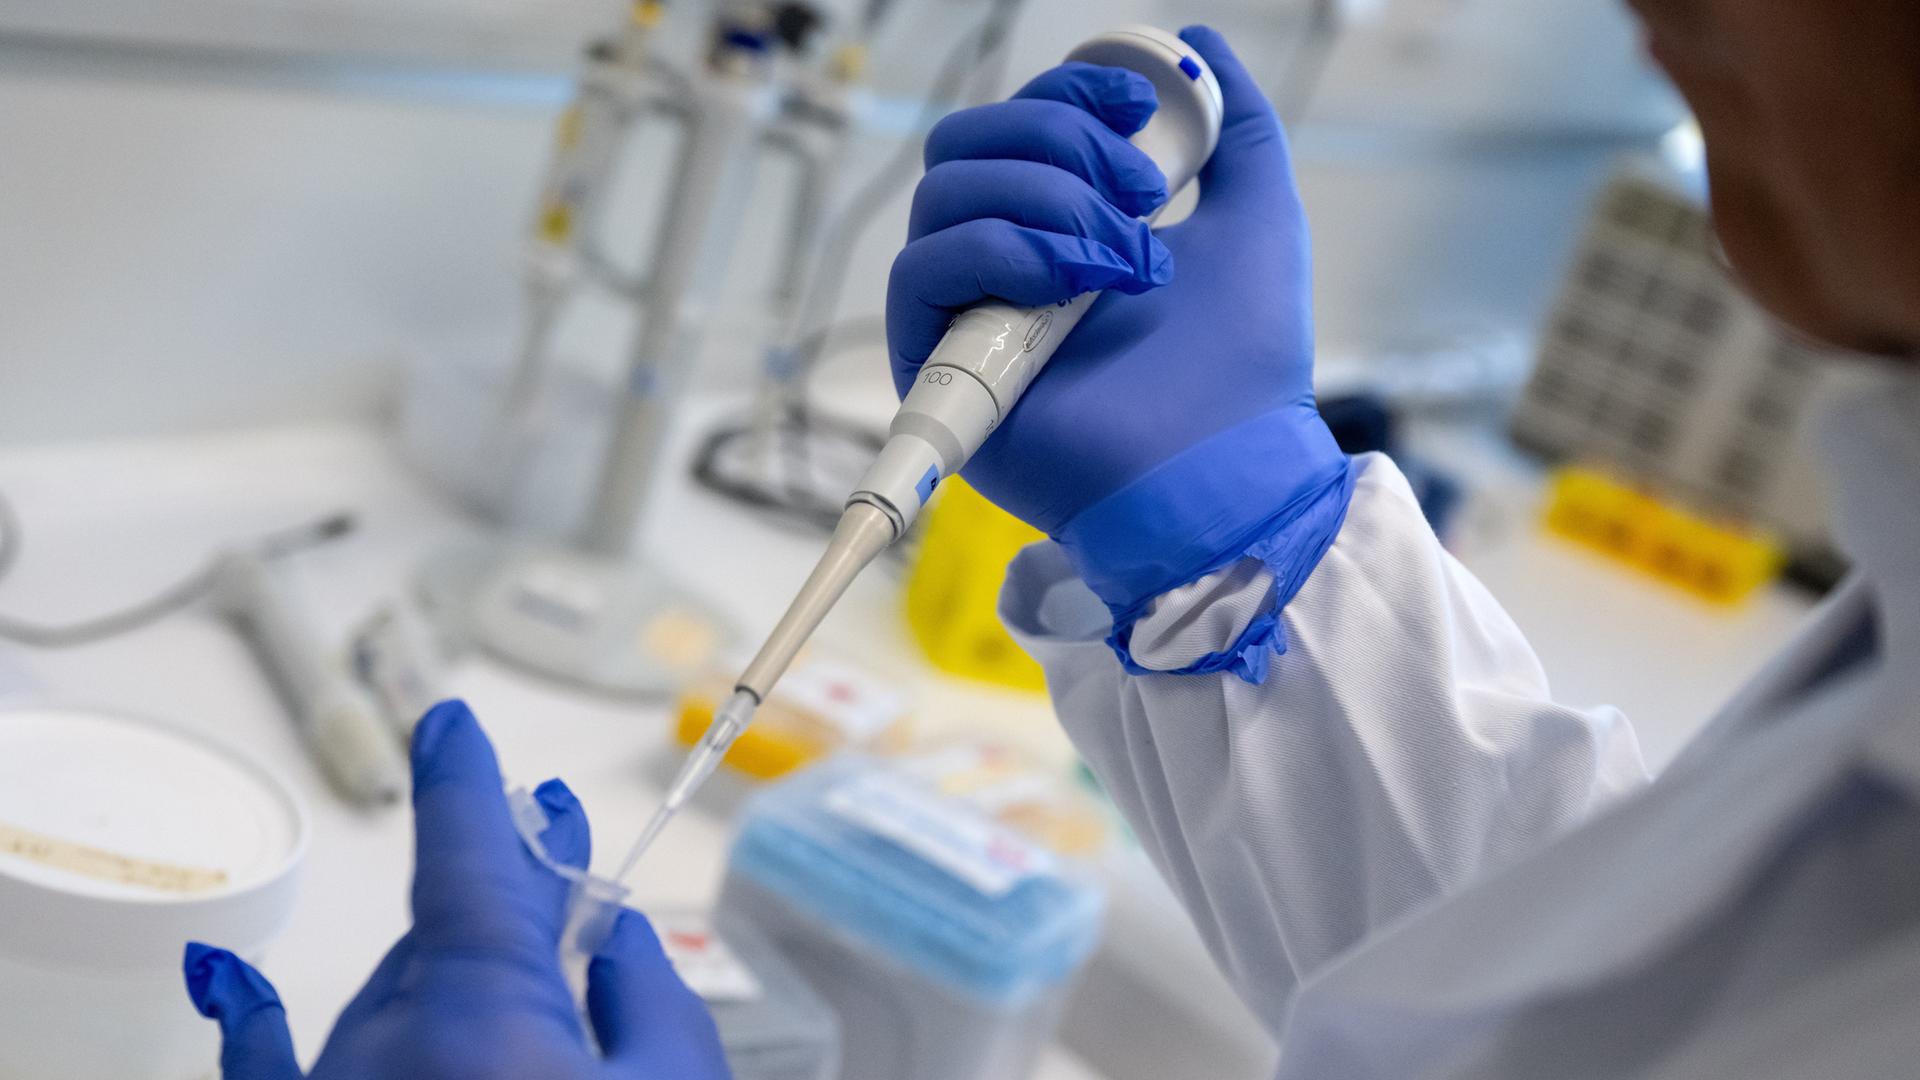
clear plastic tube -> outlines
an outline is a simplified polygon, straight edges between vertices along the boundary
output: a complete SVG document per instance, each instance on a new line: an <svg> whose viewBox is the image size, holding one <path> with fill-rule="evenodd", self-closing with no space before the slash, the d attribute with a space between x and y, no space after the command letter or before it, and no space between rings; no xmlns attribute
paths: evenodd
<svg viewBox="0 0 1920 1080"><path fill-rule="evenodd" d="M630 891L617 881L593 875L585 869L561 863L550 855L540 837L552 821L531 791L521 787L508 791L508 802L517 832L534 858L570 883L568 918L560 943L560 960L574 1000L584 1009L588 964L607 942ZM591 1024L582 1024L592 1037Z"/></svg>

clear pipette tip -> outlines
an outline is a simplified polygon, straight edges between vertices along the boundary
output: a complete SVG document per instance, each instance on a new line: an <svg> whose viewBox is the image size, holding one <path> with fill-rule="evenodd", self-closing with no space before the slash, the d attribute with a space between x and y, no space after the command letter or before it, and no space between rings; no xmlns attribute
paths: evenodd
<svg viewBox="0 0 1920 1080"><path fill-rule="evenodd" d="M674 816L675 810L663 804L654 814L640 835L629 849L615 874L615 880L624 880L643 856Z"/></svg>
<svg viewBox="0 0 1920 1080"><path fill-rule="evenodd" d="M672 819L714 772L733 744L749 724L758 705L758 698L750 691L737 689L717 711L707 731L693 748L667 791L662 803L636 841L628 850L614 876L614 881L624 881Z"/></svg>

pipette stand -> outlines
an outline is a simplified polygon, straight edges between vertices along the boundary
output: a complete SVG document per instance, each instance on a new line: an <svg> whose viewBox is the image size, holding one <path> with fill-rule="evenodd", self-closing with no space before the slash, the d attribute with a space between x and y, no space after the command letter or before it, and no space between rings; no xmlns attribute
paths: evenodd
<svg viewBox="0 0 1920 1080"><path fill-rule="evenodd" d="M735 629L708 603L635 552L665 459L664 450L700 345L698 330L748 204L757 162L764 154L792 155L806 180L793 208L797 216L813 216L827 179L819 142L795 131L823 121L819 113L789 108L764 53L730 33L718 33L704 68L685 73L655 59L624 85L654 87L628 93L618 110L625 135L641 120L666 122L679 128L680 149L644 282L610 283L632 298L642 313L616 406L611 441L584 526L572 542L504 538L437 556L419 582L428 604L456 636L516 666L567 684L621 696L662 697L672 693L739 640ZM597 225L612 154L599 149L569 183L548 182L537 239L557 193L565 193L580 214L573 227ZM534 278L564 289L579 277L604 281L609 261L594 254L597 242L585 236L535 262ZM799 261L811 245L806 222L794 222L784 261ZM520 377L535 378L543 361L528 354ZM552 318L535 311L535 333L550 333ZM603 141L610 133L589 123L586 134ZM529 349L546 349L548 341L530 337ZM540 266L563 268L544 280ZM603 79L597 94L616 83Z"/></svg>

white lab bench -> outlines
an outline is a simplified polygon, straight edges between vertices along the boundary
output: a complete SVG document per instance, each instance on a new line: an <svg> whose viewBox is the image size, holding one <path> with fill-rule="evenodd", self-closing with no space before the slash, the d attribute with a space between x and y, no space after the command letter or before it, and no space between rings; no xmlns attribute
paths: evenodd
<svg viewBox="0 0 1920 1080"><path fill-rule="evenodd" d="M343 507L355 511L363 527L348 540L299 556L299 573L325 631L339 636L380 601L406 592L421 558L476 529L399 465L383 434L340 425L0 450L0 489L14 502L24 523L25 557L0 587L0 611L57 622L119 606L175 579L222 545ZM336 1013L405 926L411 823L405 808L362 814L333 798L242 643L213 617L183 615L122 639L65 653L0 650L0 695L11 677L45 694L134 710L207 731L246 748L280 770L309 801L314 831L302 893L290 926L264 965L285 996L302 1057L315 1055ZM1532 635L1563 697L1576 702L1614 701L1635 717L1652 757L1664 762L1718 700L1781 639L1806 601L1775 592L1734 613L1721 612L1642 584L1511 519L1475 532L1466 557ZM510 780L529 784L562 775L583 799L599 831L602 860L646 818L659 794L649 760L665 744L666 707L595 700L477 658L454 669L449 691L469 699L496 742ZM749 628L768 626L817 553L818 541L767 523L683 482L668 485L646 549ZM926 730L982 730L1058 759L1070 753L1042 698L968 686L939 677L917 657L902 631L896 582L872 573L855 587L822 634L826 643L910 687ZM690 813L668 832L642 869L635 899L641 907L701 905L717 887L729 835L720 819ZM1100 1075L1058 1050L1039 1072L1040 1080L1076 1080ZM1523 492L1525 476L1482 469L1492 483ZM716 409L697 408L687 434Z"/></svg>
<svg viewBox="0 0 1920 1080"><path fill-rule="evenodd" d="M0 484L24 522L22 563L0 588L0 608L50 623L120 606L187 573L217 547L340 508L354 510L363 527L348 540L297 557L296 576L325 632L338 639L384 599L403 594L420 559L476 530L399 465L385 438L369 430L340 427L273 430L148 441L19 448L0 451ZM411 866L411 818L403 806L379 813L354 812L332 795L241 641L212 617L181 616L121 639L67 652L0 651L0 693L9 677L45 695L131 710L201 729L245 748L281 772L307 798L314 837L296 912L264 965L286 1000L297 1044L305 1059L318 1052L335 1016L407 923L406 888ZM531 785L561 775L581 797L598 829L597 858L614 858L658 803L651 757L665 746L668 706L614 702L564 690L482 658L457 665L447 691L469 700L495 741L510 781ZM769 625L816 555L814 542L741 513L684 483L667 493L652 547L747 627ZM984 729L1053 759L1070 753L1042 698L948 683L915 659L902 635L894 582L878 573L856 586L822 637L848 656L900 678L916 695L923 729ZM641 870L634 901L640 907L704 907L718 890L730 829L717 818L689 811L661 840ZM1039 1080L1084 1080L1098 1076L1059 1050L1047 1059Z"/></svg>

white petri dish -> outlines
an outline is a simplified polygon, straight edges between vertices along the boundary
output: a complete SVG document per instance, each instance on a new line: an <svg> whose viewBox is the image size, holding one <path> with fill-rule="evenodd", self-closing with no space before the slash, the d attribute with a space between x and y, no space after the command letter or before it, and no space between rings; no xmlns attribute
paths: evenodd
<svg viewBox="0 0 1920 1080"><path fill-rule="evenodd" d="M194 1013L179 969L185 943L198 939L257 959L288 921L310 832L306 809L286 783L249 757L200 734L160 722L79 705L14 705L0 710L0 1013L7 1031L0 1043L0 1079L71 1080L186 1080L212 1074L218 1040L212 1024Z"/></svg>

